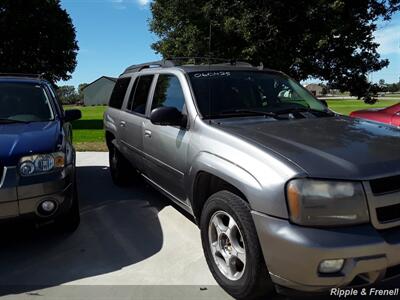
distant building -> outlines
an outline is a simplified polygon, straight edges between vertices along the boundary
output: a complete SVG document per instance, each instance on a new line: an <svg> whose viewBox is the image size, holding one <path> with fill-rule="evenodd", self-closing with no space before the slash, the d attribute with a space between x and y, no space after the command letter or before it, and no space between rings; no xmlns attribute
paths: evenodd
<svg viewBox="0 0 400 300"><path fill-rule="evenodd" d="M82 90L84 97L84 105L88 106L97 105L107 105L109 101L111 94L117 79L112 77L102 76L88 85Z"/></svg>
<svg viewBox="0 0 400 300"><path fill-rule="evenodd" d="M323 87L318 84L312 83L305 86L305 88L311 92L314 96L322 96L323 94Z"/></svg>

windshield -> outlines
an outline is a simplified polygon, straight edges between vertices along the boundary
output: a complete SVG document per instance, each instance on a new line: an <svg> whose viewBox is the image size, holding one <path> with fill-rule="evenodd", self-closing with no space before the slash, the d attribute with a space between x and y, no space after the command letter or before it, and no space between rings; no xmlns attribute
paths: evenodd
<svg viewBox="0 0 400 300"><path fill-rule="evenodd" d="M192 86L196 99L198 107L204 118L208 118L219 117L233 112L252 113L289 113L292 111L303 111L324 112L328 111L325 106L311 95L295 81L280 74L256 71L204 71L202 72L194 72L189 74Z"/></svg>
<svg viewBox="0 0 400 300"><path fill-rule="evenodd" d="M0 122L40 122L52 120L54 116L51 107L49 100L42 86L30 83L12 83L0 82Z"/></svg>

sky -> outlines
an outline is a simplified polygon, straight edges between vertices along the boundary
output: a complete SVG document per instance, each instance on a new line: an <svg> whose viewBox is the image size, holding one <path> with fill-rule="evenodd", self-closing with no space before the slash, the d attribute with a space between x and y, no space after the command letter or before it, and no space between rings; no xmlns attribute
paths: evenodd
<svg viewBox="0 0 400 300"><path fill-rule="evenodd" d="M104 75L107 76L118 77L126 67L131 65L160 59L160 55L156 54L151 48L151 44L157 41L157 37L149 31L148 21L151 16L149 5L150 0L61 0L62 7L70 14L76 29L78 44L80 48L77 59L78 64L72 75L72 79L66 82L59 82L59 86L65 84L77 86L82 83L89 83ZM374 82L384 79L386 83L399 82L400 78L400 14L396 14L391 21L379 24L375 37L377 42L381 44L378 51L382 57L390 60L390 66L378 72L370 74L369 78Z"/></svg>

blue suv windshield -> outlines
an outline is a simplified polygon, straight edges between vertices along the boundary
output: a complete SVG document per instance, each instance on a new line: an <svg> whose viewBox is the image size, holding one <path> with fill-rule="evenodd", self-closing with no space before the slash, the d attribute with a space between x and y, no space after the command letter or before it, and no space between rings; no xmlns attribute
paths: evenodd
<svg viewBox="0 0 400 300"><path fill-rule="evenodd" d="M198 107L203 117L210 118L230 115L234 116L240 113L246 114L250 113L254 114L275 115L285 113L304 111L308 111L316 113L324 113L328 110L324 105L297 83L293 80L277 73L254 71L205 71L189 73L191 83L196 99Z"/></svg>
<svg viewBox="0 0 400 300"><path fill-rule="evenodd" d="M53 120L54 116L49 99L43 87L40 85L33 83L0 82L0 122L43 122Z"/></svg>

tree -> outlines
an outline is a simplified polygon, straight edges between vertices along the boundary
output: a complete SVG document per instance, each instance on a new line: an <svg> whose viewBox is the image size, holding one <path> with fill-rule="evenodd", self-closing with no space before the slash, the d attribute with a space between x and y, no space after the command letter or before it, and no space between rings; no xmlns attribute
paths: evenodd
<svg viewBox="0 0 400 300"><path fill-rule="evenodd" d="M60 100L63 105L74 104L76 104L79 100L79 96L77 92L76 91L74 86L70 86L66 85L67 86L61 86L57 88L57 94Z"/></svg>
<svg viewBox="0 0 400 300"><path fill-rule="evenodd" d="M282 70L298 80L305 80L311 77L327 82L333 89L347 90L360 97L370 96L377 88L368 82L367 74L381 69L389 64L388 60L381 59L377 51L379 45L375 42L373 34L377 27L378 19L389 20L400 8L400 0L317 0L313 1L303 0L271 0L267 1L251 0L208 0L204 1L188 0L154 0L151 5L152 17L150 21L150 28L160 39L151 46L155 51L162 54L164 58L182 56L209 56L246 60L257 65L261 62L267 67ZM208 39L211 26L211 40Z"/></svg>
<svg viewBox="0 0 400 300"><path fill-rule="evenodd" d="M400 90L400 84L392 83L394 84L389 84L387 88L388 92L394 93Z"/></svg>
<svg viewBox="0 0 400 300"><path fill-rule="evenodd" d="M79 84L78 89L79 101L83 101L84 98L83 89L89 85L88 83L81 83L83 84Z"/></svg>
<svg viewBox="0 0 400 300"><path fill-rule="evenodd" d="M9 73L27 73L44 74L44 77L52 82L69 79L77 64L76 59L77 51L79 50L76 39L75 29L67 12L61 8L59 0L0 0L0 72Z"/></svg>

